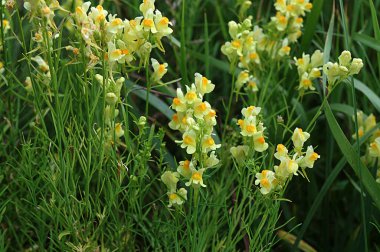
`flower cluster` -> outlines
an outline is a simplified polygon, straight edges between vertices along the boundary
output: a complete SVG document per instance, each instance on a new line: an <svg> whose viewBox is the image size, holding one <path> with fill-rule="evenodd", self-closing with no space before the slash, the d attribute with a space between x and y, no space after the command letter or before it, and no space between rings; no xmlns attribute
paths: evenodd
<svg viewBox="0 0 380 252"><path fill-rule="evenodd" d="M303 25L303 20L302 16L312 8L312 4L307 0L279 0L274 4L277 11L276 15L272 17L270 22L264 29L256 25L252 26L252 17L249 17L239 24L233 21L228 22L230 36L232 40L224 44L221 49L222 53L226 55L231 63L239 62L238 67L242 70L236 83L236 89L239 90L242 86L246 84L246 89L255 92L258 90L257 85L259 77L257 73L255 73L256 69L264 68L263 63L267 59L274 60L278 60L288 56L291 50L290 44L296 42L302 33L301 29Z"/></svg>
<svg viewBox="0 0 380 252"><path fill-rule="evenodd" d="M184 148L188 154L192 155L192 157L180 162L177 171L186 181L185 186L191 186L195 189L206 186L203 181L203 173L208 169L218 164L219 160L215 154L215 150L220 148L221 144L216 144L212 135L213 128L216 124L216 112L207 101L203 100L204 94L212 92L215 86L209 79L196 72L194 83L190 86L186 86L186 94L179 87L177 90L177 97L174 98L171 106L176 112L169 123L169 127L174 130L179 130L182 134L182 140L176 142L181 144L181 148Z"/></svg>
<svg viewBox="0 0 380 252"><path fill-rule="evenodd" d="M80 32L82 38L86 44L86 56L95 64L99 62L99 58L104 58L112 64L114 63L123 64L130 64L138 57L145 66L147 64L152 48L156 47L164 51L162 44L161 39L171 34L173 30L168 26L172 24L167 17L163 16L159 10L155 9L154 0L145 0L140 6L140 10L143 15L130 20L126 19L123 20L111 14L100 5L90 8L91 2L86 2L81 6L76 8L74 16L74 24ZM101 50L105 45L107 52L105 53Z"/></svg>
<svg viewBox="0 0 380 252"><path fill-rule="evenodd" d="M363 66L363 64L362 59L358 58L353 58L352 60L351 53L348 51L343 51L339 57L338 56L339 63L335 62L336 63L329 62L323 65L323 72L326 74L329 85L329 86L330 91L334 86L337 83L342 81L350 76L355 75L353 74L358 74Z"/></svg>
<svg viewBox="0 0 380 252"><path fill-rule="evenodd" d="M304 92L308 90L315 90L315 87L313 85L313 80L317 78L321 77L321 73L323 62L323 54L320 50L316 50L311 56L311 58L309 54L304 54L303 53L302 58L294 58L297 68L300 81L299 80L299 85L298 90L299 88L300 92Z"/></svg>
<svg viewBox="0 0 380 252"><path fill-rule="evenodd" d="M375 129L376 125L376 117L372 113L368 116L361 111L357 111L358 130L358 134L359 138L363 137L366 133L373 132L366 142L366 153L361 158L362 160L368 167L376 165L376 159L380 157L380 129ZM377 171L377 177L376 181L380 184L380 164L378 164ZM356 140L356 133L351 136Z"/></svg>
<svg viewBox="0 0 380 252"><path fill-rule="evenodd" d="M187 199L187 191L185 188L181 188L177 191L177 185L180 176L178 172L175 172L167 171L162 174L161 179L161 180L167 187L168 192L167 193L169 199L169 203L168 207L170 207L174 205L182 205Z"/></svg>
<svg viewBox="0 0 380 252"><path fill-rule="evenodd" d="M302 150L305 142L307 141L310 136L310 134L301 130L300 128L296 128L293 133L292 138L293 145L294 149L290 151L282 144L278 144L274 156L276 159L280 161L279 165L274 166L274 172L269 170L264 170L260 173L256 173L256 179L255 184L260 186L260 190L262 194L267 194L274 190L281 188L285 185L287 181L291 179L293 175L298 175L300 167L303 172L299 173L307 178L305 170L307 168L313 168L315 161L320 157L314 150L313 146L308 146L305 152Z"/></svg>
<svg viewBox="0 0 380 252"><path fill-rule="evenodd" d="M240 134L243 136L244 145L240 145L235 147L231 147L230 151L232 155L238 163L242 163L249 154L250 150L254 150L258 152L263 152L268 149L268 143L266 143L264 135L265 128L263 124L260 120L259 116L261 109L260 107L250 106L246 108L243 108L241 112L243 116L243 119L239 119L237 122L241 130Z"/></svg>

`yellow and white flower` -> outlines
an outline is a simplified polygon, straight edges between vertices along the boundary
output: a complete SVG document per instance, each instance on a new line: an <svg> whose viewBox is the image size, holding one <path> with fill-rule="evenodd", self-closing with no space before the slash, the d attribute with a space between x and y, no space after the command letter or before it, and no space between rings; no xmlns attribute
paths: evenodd
<svg viewBox="0 0 380 252"><path fill-rule="evenodd" d="M288 155L288 149L282 144L278 144L276 149L276 153L274 155L275 158L279 160L283 160L282 159L287 157Z"/></svg>
<svg viewBox="0 0 380 252"><path fill-rule="evenodd" d="M256 185L260 185L260 192L264 195L270 193L276 186L276 182L275 173L272 171L268 170L264 170L260 173L258 173L254 176L256 177L255 184Z"/></svg>
<svg viewBox="0 0 380 252"><path fill-rule="evenodd" d="M187 186L191 186L191 185L196 188L201 187L199 186L205 187L207 187L206 186L203 181L203 174L205 170L205 168L204 168L197 170L193 170L189 181L184 184Z"/></svg>
<svg viewBox="0 0 380 252"><path fill-rule="evenodd" d="M314 163L320 156L319 154L315 152L312 146L308 146L305 156L301 159L300 164L299 164L301 168L307 168L305 167L312 168L313 168L314 164Z"/></svg>
<svg viewBox="0 0 380 252"><path fill-rule="evenodd" d="M190 160L183 160L185 161L181 161L180 160L179 165L177 169L177 172L182 176L189 179L191 177L193 169L194 171L195 169L193 162Z"/></svg>
<svg viewBox="0 0 380 252"><path fill-rule="evenodd" d="M168 192L176 192L177 182L178 184L179 178L179 173L176 172L166 171L161 175L161 181L167 186Z"/></svg>
<svg viewBox="0 0 380 252"><path fill-rule="evenodd" d="M160 64L156 59L152 58L151 57L152 66L154 70L152 77L153 82L156 82L162 79L163 76L167 73L167 69L168 65L167 63Z"/></svg>
<svg viewBox="0 0 380 252"><path fill-rule="evenodd" d="M168 207L172 207L174 205L178 205L178 206L183 204L187 199L187 191L185 188L181 188L175 192L169 192L167 193L169 200L169 202Z"/></svg>
<svg viewBox="0 0 380 252"><path fill-rule="evenodd" d="M254 142L254 147L255 151L262 152L268 149L268 143L265 142L265 139L263 135L263 132L259 132L253 136Z"/></svg>
<svg viewBox="0 0 380 252"><path fill-rule="evenodd" d="M174 98L172 103L171 107L178 112L183 112L187 110L186 100L185 99L184 95L181 89L179 88L177 88L177 97Z"/></svg>
<svg viewBox="0 0 380 252"><path fill-rule="evenodd" d="M300 128L296 128L293 133L292 138L293 144L296 149L300 150L303 146L303 144L307 141L310 136L310 134L306 132L305 132Z"/></svg>
<svg viewBox="0 0 380 252"><path fill-rule="evenodd" d="M194 130L190 130L185 132L184 132L181 143L181 148L186 148L186 152L189 154L191 154L195 153L196 149L197 140L197 136Z"/></svg>
<svg viewBox="0 0 380 252"><path fill-rule="evenodd" d="M370 156L375 157L380 157L380 137L378 137L371 143L370 144L369 152Z"/></svg>
<svg viewBox="0 0 380 252"><path fill-rule="evenodd" d="M198 73L195 73L195 85L200 94L203 95L207 93L209 93L213 91L215 87L215 85L211 83L212 82L205 77Z"/></svg>

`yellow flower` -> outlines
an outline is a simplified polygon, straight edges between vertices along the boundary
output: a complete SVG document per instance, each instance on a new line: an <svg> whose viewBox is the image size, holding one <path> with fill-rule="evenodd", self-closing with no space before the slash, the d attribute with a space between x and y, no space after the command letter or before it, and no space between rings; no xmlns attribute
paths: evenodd
<svg viewBox="0 0 380 252"><path fill-rule="evenodd" d="M304 131L300 128L296 128L293 133L292 138L293 143L295 148L297 149L301 149L303 145L310 136L310 134L306 132L302 132Z"/></svg>
<svg viewBox="0 0 380 252"><path fill-rule="evenodd" d="M178 205L178 206L183 204L187 199L187 190L184 188L180 188L178 191L174 192L169 192L167 193L169 200L168 208L174 205Z"/></svg>
<svg viewBox="0 0 380 252"><path fill-rule="evenodd" d="M169 127L174 130L179 130L181 126L181 121L184 115L182 113L178 112L178 113L173 114L172 119L169 123Z"/></svg>
<svg viewBox="0 0 380 252"><path fill-rule="evenodd" d="M178 184L179 178L179 174L176 172L166 171L162 174L161 179L161 181L167 186L168 190L168 192L176 192L177 182Z"/></svg>
<svg viewBox="0 0 380 252"><path fill-rule="evenodd" d="M261 107L250 106L246 108L243 108L241 111L241 112L244 117L247 118L251 116L256 116L260 113L261 109Z"/></svg>
<svg viewBox="0 0 380 252"><path fill-rule="evenodd" d="M122 125L122 123L116 123L115 126L115 134L116 138L119 138L123 136L124 135L124 131Z"/></svg>
<svg viewBox="0 0 380 252"><path fill-rule="evenodd" d="M207 186L203 183L203 174L205 170L205 168L203 168L198 170L193 170L189 181L185 183L186 186L190 186L191 185L196 188L200 186L205 187Z"/></svg>
<svg viewBox="0 0 380 252"><path fill-rule="evenodd" d="M255 151L261 152L265 151L268 147L268 143L265 142L265 139L262 132L260 132L254 135L254 147Z"/></svg>
<svg viewBox="0 0 380 252"><path fill-rule="evenodd" d="M254 176L256 177L255 184L256 185L260 185L260 192L264 195L270 193L271 190L275 188L276 182L275 173L272 171L268 170L264 170L260 173L258 173Z"/></svg>
<svg viewBox="0 0 380 252"><path fill-rule="evenodd" d="M321 156L318 153L314 152L314 150L312 146L308 146L305 156L305 157L302 158L300 162L300 167L303 168L307 168L305 167L312 168L313 168L314 164L314 162Z"/></svg>
<svg viewBox="0 0 380 252"><path fill-rule="evenodd" d="M195 85L198 91L201 95L203 95L207 93L209 93L213 91L215 87L215 85L211 83L212 82L205 77L198 73L195 73Z"/></svg>
<svg viewBox="0 0 380 252"><path fill-rule="evenodd" d="M204 166L207 168L209 168L214 166L218 164L220 160L219 160L215 154L215 151L212 151L209 156L205 159Z"/></svg>
<svg viewBox="0 0 380 252"><path fill-rule="evenodd" d="M189 160L184 160L186 161L181 161L179 162L179 166L177 168L177 172L184 177L189 179L191 177L193 169L194 170L195 170L193 162Z"/></svg>
<svg viewBox="0 0 380 252"><path fill-rule="evenodd" d="M211 106L207 101L201 102L203 101L198 101L194 103L194 116L199 119L203 118L204 116L208 114L211 108Z"/></svg>
<svg viewBox="0 0 380 252"><path fill-rule="evenodd" d="M195 153L196 149L196 134L193 130L189 130L191 131L188 131L183 134L181 148L186 148L186 152L189 154L191 154Z"/></svg>
<svg viewBox="0 0 380 252"><path fill-rule="evenodd" d="M288 149L282 144L278 144L276 150L276 154L275 152L274 157L278 159L278 160L282 160L282 159L287 157L288 155L287 156L288 152Z"/></svg>
<svg viewBox="0 0 380 252"><path fill-rule="evenodd" d="M155 8L155 4L154 6L155 0L142 0L144 1L140 4L139 9L143 14L145 17L147 12L149 10L154 10Z"/></svg>
<svg viewBox="0 0 380 252"><path fill-rule="evenodd" d="M177 88L177 97L174 98L172 103L171 107L178 112L183 112L187 110L186 101L182 91L180 88Z"/></svg>
<svg viewBox="0 0 380 252"><path fill-rule="evenodd" d="M152 66L154 70L154 72L152 76L152 79L155 83L156 82L162 79L163 76L167 73L167 69L168 65L167 63L160 64L156 59L152 58L151 57Z"/></svg>
<svg viewBox="0 0 380 252"><path fill-rule="evenodd" d="M203 137L202 144L202 152L206 153L211 150L215 150L221 146L220 144L215 144L215 142L211 135L207 135Z"/></svg>
<svg viewBox="0 0 380 252"><path fill-rule="evenodd" d="M380 157L380 137L377 137L371 144L370 142L369 152L370 156L375 157Z"/></svg>
<svg viewBox="0 0 380 252"><path fill-rule="evenodd" d="M124 26L123 22L120 18L116 18L116 14L114 15L109 15L109 22L106 23L106 28L107 32L112 33L110 34L115 34L122 30Z"/></svg>
<svg viewBox="0 0 380 252"><path fill-rule="evenodd" d="M49 65L43 60L41 56L35 56L37 57L32 57L31 60L35 61L38 65L40 70L45 73L48 72L49 72L50 68L49 70Z"/></svg>
<svg viewBox="0 0 380 252"><path fill-rule="evenodd" d="M186 85L187 91L185 95L185 100L188 104L192 104L201 100L198 96L197 91L197 90L194 84L192 84L190 89L188 86L187 87Z"/></svg>
<svg viewBox="0 0 380 252"><path fill-rule="evenodd" d="M91 10L88 16L92 19L95 24L97 24L105 22L106 18L106 17L108 13L101 5L99 5L95 8L96 7L91 7Z"/></svg>

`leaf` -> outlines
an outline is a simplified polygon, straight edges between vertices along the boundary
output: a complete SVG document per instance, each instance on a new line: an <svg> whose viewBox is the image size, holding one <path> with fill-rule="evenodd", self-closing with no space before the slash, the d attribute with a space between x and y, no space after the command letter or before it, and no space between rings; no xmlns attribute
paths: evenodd
<svg viewBox="0 0 380 252"><path fill-rule="evenodd" d="M372 175L362 162L358 154L351 145L347 139L335 118L330 107L327 102L324 108L326 118L329 125L332 133L337 143L343 154L354 171L359 178L361 178L363 184L366 189L371 196L376 206L380 209L380 188Z"/></svg>
<svg viewBox="0 0 380 252"><path fill-rule="evenodd" d="M356 79L354 79L354 84L356 89L363 93L371 102L378 112L380 112L380 98L369 88L362 82Z"/></svg>
<svg viewBox="0 0 380 252"><path fill-rule="evenodd" d="M169 105L156 96L154 95L150 95L149 99L149 103L159 111L164 114L167 118L171 120L174 113L169 107ZM129 89L131 89L131 92L135 94L139 97L144 100L146 100L146 93L147 91L138 85L136 85L133 83L127 80L126 84Z"/></svg>
<svg viewBox="0 0 380 252"><path fill-rule="evenodd" d="M321 17L321 13L324 1L322 0L316 0L314 1L313 2L313 7L311 12L308 16L305 24L304 33L302 37L301 48L302 46L303 51L307 51L311 43L313 37L316 32L317 28L316 30L317 23L320 17Z"/></svg>
<svg viewBox="0 0 380 252"><path fill-rule="evenodd" d="M379 52L380 52L380 41L376 39L364 34L355 33L352 35L352 39L355 41L360 42L365 45Z"/></svg>

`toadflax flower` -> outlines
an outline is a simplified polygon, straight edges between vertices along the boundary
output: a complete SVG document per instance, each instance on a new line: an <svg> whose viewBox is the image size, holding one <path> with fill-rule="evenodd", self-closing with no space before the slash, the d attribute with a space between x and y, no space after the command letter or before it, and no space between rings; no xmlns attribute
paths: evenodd
<svg viewBox="0 0 380 252"><path fill-rule="evenodd" d="M214 140L213 128L216 124L216 112L207 101L203 101L204 94L209 93L214 89L215 85L205 77L196 72L194 82L190 86L186 86L186 90L185 94L179 87L177 90L177 95L173 100L171 107L176 111L169 123L169 128L182 132L182 140L175 141L181 145L181 148L186 149L186 153L193 157L179 162L177 169L178 173L187 181L184 185L191 186L197 191L200 187L206 187L203 181L203 174L209 169L216 166L219 162L215 151L222 146Z"/></svg>
<svg viewBox="0 0 380 252"><path fill-rule="evenodd" d="M256 176L255 185L260 185L260 192L264 195L270 193L272 189L276 186L276 182L275 173L272 171L268 170L264 170L260 173L257 173Z"/></svg>

